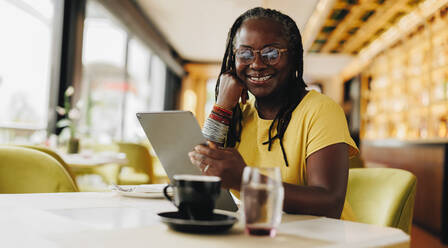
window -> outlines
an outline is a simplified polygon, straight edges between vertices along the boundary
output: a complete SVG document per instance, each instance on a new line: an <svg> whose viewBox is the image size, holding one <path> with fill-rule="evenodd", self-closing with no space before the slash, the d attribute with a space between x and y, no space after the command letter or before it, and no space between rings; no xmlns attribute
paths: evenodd
<svg viewBox="0 0 448 248"><path fill-rule="evenodd" d="M45 136L49 111L49 94L51 82L51 69L54 44L61 40L54 40L55 26L55 13L63 14L54 1L50 0L35 1L31 0L17 0L13 1L0 1L0 29L2 33L0 41L0 113L0 143L19 142L18 138L22 137L24 142L28 141L30 134L40 130L42 140Z"/></svg>
<svg viewBox="0 0 448 248"><path fill-rule="evenodd" d="M129 32L101 5L95 1L88 1L84 26L82 100L84 104L83 117L79 127L85 135L101 143L107 143L117 140L137 141L145 137L136 117L136 112L147 111L163 111L166 66L157 56L153 55L147 46Z"/></svg>
<svg viewBox="0 0 448 248"><path fill-rule="evenodd" d="M122 107L124 100L124 95L123 93L126 73L125 73L127 33L103 7L97 3L92 1L88 1L84 26L83 55L82 60L83 66L82 99L84 108L83 115L84 118L80 128L86 132L85 135L98 139L106 143L119 137L122 115Z"/></svg>
<svg viewBox="0 0 448 248"><path fill-rule="evenodd" d="M151 55L147 48L136 38L130 40L129 44L128 65L129 78L126 90L125 113L123 127L124 125L123 138L127 140L142 139L145 137L143 132L137 119L135 113L142 111L147 111L150 106L150 102L147 100L151 98L150 77L151 76L150 69Z"/></svg>

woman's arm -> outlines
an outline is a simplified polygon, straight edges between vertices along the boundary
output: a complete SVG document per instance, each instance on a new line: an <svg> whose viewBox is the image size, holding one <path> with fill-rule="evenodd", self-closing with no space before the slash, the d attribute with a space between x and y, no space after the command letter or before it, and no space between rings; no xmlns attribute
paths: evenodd
<svg viewBox="0 0 448 248"><path fill-rule="evenodd" d="M344 143L338 143L326 147L315 152L308 157L306 162L307 166L306 170L307 186L302 186L284 183L285 192L284 211L288 213L305 214L316 215L336 218L340 218L344 204L348 177L348 145Z"/></svg>
<svg viewBox="0 0 448 248"><path fill-rule="evenodd" d="M284 183L285 192L284 211L288 213L317 215L335 218L340 218L341 213L344 205L348 176L348 145L344 143L340 143L328 146L313 153L307 159L307 185L303 186ZM243 159L237 150L233 148L214 148L201 145L195 147L195 150L189 153L191 162L196 165L202 170L207 167L206 175L214 175L222 178L223 187L240 190L242 171L246 165Z"/></svg>
<svg viewBox="0 0 448 248"><path fill-rule="evenodd" d="M209 116L205 121L202 131L205 138L218 146L224 146L227 134L232 120L233 110L238 103L239 98L244 105L248 98L247 90L241 82L230 72L220 74L219 85L219 93L217 97L217 101L212 110Z"/></svg>

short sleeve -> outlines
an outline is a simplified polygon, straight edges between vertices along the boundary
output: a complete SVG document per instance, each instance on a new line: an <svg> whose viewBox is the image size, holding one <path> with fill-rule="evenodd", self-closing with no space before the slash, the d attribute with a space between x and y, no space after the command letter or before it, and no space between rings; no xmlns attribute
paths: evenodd
<svg viewBox="0 0 448 248"><path fill-rule="evenodd" d="M312 106L316 109L310 113L308 122L306 157L319 150L327 146L338 143L345 143L349 145L349 156L352 157L358 153L358 149L355 143L349 133L347 122L342 108L334 101L328 98L323 101L317 106Z"/></svg>

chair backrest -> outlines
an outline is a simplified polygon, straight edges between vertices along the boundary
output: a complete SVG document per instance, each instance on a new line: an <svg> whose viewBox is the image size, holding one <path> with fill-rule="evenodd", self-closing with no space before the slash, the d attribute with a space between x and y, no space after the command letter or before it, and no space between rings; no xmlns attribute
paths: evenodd
<svg viewBox="0 0 448 248"><path fill-rule="evenodd" d="M15 146L0 146L0 193L43 193L66 192L74 192L78 191L77 187L71 177L63 166L55 159L46 153L33 149Z"/></svg>
<svg viewBox="0 0 448 248"><path fill-rule="evenodd" d="M411 173L405 170L389 168L356 168L349 170L349 176L347 194L347 199L358 222L399 228L409 234L411 229L416 187L416 177Z"/></svg>
<svg viewBox="0 0 448 248"><path fill-rule="evenodd" d="M61 157L60 155L59 155L54 151L48 148L41 146L24 145L20 145L20 146L37 150L45 153L49 155L55 159L61 164L71 177L77 189L78 189L75 178L75 175L67 164Z"/></svg>
<svg viewBox="0 0 448 248"><path fill-rule="evenodd" d="M128 162L127 166L132 167L135 172L146 173L149 177L151 181L154 179L153 170L152 158L146 146L140 144L134 143L118 142L119 152L125 153L127 158Z"/></svg>

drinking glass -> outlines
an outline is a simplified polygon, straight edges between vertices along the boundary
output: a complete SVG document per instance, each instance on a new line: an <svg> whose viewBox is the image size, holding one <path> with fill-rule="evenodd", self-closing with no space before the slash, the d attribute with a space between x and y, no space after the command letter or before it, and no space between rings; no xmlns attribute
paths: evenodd
<svg viewBox="0 0 448 248"><path fill-rule="evenodd" d="M241 191L241 197L243 209L243 219L245 222L245 232L250 235L267 236L275 237L277 228L281 221L284 193L281 177L280 168L258 168L246 166L243 172Z"/></svg>

